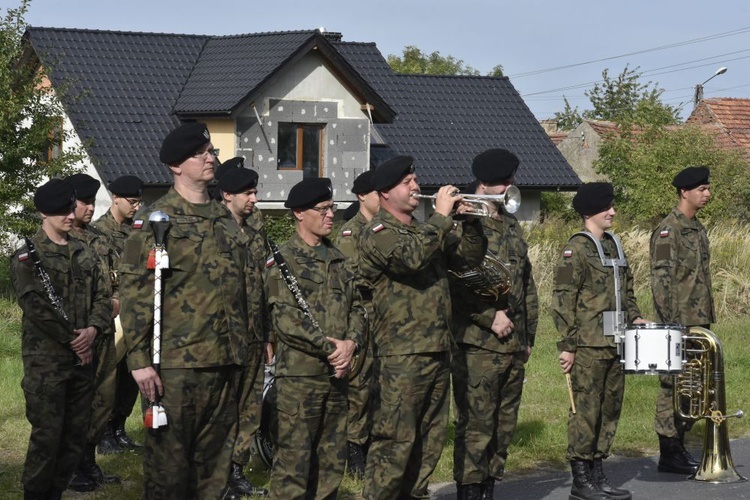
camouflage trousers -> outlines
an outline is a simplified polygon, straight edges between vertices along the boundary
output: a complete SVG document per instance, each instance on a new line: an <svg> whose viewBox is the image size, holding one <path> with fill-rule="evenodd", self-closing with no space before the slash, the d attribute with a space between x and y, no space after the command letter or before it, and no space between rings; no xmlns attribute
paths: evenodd
<svg viewBox="0 0 750 500"><path fill-rule="evenodd" d="M453 389L456 414L454 456L454 478L456 482L466 484L477 484L489 478L502 479L507 457L507 450L516 428L525 372L525 365L521 353L499 353L460 343L452 361Z"/></svg>
<svg viewBox="0 0 750 500"><path fill-rule="evenodd" d="M663 436L670 438L679 438L692 428L693 422L686 421L679 418L675 412L674 399L674 375L659 375L660 387L656 403L656 410L654 422L654 428L657 434Z"/></svg>
<svg viewBox="0 0 750 500"><path fill-rule="evenodd" d="M347 380L323 376L276 377L276 428L271 431L276 440L270 482L270 498L283 500L302 499L335 499L343 477L347 456L346 437L347 415Z"/></svg>
<svg viewBox="0 0 750 500"><path fill-rule="evenodd" d="M369 405L373 372L373 359L372 350L369 348L362 361L363 365L360 372L354 379L349 381L348 398L349 409L348 412L348 441L364 446L367 442L369 438L372 417Z"/></svg>
<svg viewBox="0 0 750 500"><path fill-rule="evenodd" d="M260 425L262 404L262 397L264 374L264 365L263 361L264 355L262 344L258 342L249 345L248 354L248 364L241 370L237 372L238 380L236 384L237 389L238 411L239 418L237 435L234 445L232 461L244 466L249 463L254 440L254 436Z"/></svg>
<svg viewBox="0 0 750 500"><path fill-rule="evenodd" d="M74 366L74 356L72 352L70 359L50 359L43 356L27 356L23 358L24 376L21 383L26 401L26 417L31 425L29 444L21 480L26 490L43 493L52 489L64 491L83 454L86 432L90 424L93 389L93 368L89 366Z"/></svg>
<svg viewBox="0 0 750 500"><path fill-rule="evenodd" d="M103 435L112 413L114 407L117 369L114 335L110 334L101 334L97 337L96 342L94 386L94 393L92 407L91 423L87 435L87 443L91 445L97 444Z"/></svg>
<svg viewBox="0 0 750 500"><path fill-rule="evenodd" d="M591 460L607 457L614 440L623 402L625 380L620 361L615 349L601 348L579 348L576 353L571 375L576 412L569 411L567 460Z"/></svg>
<svg viewBox="0 0 750 500"><path fill-rule="evenodd" d="M232 452L237 429L236 373L241 367L232 365L214 368L186 369L162 369L161 374L164 392L161 402L167 412L168 426L153 433L146 433L144 455L144 498L161 500L202 499L216 499L222 497L229 477Z"/></svg>
<svg viewBox="0 0 750 500"><path fill-rule="evenodd" d="M363 497L367 500L381 499L386 500L413 498L429 498L428 489L429 480L439 460L447 436L448 424L450 373L450 352L386 356L376 358L374 379L377 383L377 394L372 394L373 418L371 436L372 440L368 453L364 481Z"/></svg>

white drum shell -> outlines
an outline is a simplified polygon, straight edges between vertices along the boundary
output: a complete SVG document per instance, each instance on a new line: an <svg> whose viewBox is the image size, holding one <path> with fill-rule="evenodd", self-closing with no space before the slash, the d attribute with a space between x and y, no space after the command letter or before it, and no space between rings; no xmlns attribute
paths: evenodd
<svg viewBox="0 0 750 500"><path fill-rule="evenodd" d="M624 337L621 345L621 360L625 373L640 374L673 374L680 373L683 369L684 357L683 334L686 330L682 325L672 324L652 324L641 325L628 325L624 333Z"/></svg>

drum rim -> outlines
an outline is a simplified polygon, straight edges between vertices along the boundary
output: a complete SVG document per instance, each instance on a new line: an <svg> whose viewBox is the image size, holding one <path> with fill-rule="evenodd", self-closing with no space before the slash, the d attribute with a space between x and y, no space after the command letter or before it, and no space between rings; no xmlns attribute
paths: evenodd
<svg viewBox="0 0 750 500"><path fill-rule="evenodd" d="M676 330L684 332L688 329L684 325L676 323L648 323L646 324L627 324L626 330L652 329L657 330Z"/></svg>

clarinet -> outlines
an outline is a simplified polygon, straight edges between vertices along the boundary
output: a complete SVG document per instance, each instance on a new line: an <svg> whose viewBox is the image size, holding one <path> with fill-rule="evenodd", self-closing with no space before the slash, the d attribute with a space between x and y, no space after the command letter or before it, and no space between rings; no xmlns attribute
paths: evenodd
<svg viewBox="0 0 750 500"><path fill-rule="evenodd" d="M39 277L49 300L61 317L68 321L70 320L64 310L62 300L54 289L50 278L46 270L43 265L34 245L29 238L25 238L25 243L27 247L29 255L36 268Z"/></svg>

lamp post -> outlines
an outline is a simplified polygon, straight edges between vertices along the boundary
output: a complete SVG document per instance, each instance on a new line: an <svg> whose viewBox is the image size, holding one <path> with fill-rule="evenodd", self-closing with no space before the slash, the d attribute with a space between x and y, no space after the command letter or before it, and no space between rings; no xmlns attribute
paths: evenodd
<svg viewBox="0 0 750 500"><path fill-rule="evenodd" d="M708 82L717 76L724 74L727 70L727 67L720 67L712 76L700 84L696 84L695 89L693 103L694 101L694 107L698 105L699 101L703 99L703 86Z"/></svg>

